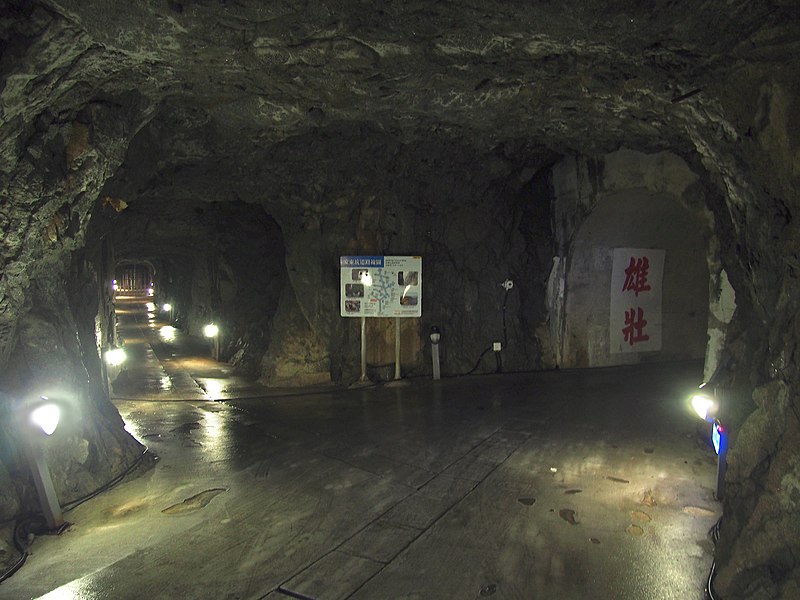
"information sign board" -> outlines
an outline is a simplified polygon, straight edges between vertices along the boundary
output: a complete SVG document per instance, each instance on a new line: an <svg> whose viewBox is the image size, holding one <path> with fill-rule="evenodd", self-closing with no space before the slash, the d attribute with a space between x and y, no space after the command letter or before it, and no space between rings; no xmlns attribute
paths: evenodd
<svg viewBox="0 0 800 600"><path fill-rule="evenodd" d="M422 313L422 256L340 256L340 313L342 317L420 317Z"/></svg>

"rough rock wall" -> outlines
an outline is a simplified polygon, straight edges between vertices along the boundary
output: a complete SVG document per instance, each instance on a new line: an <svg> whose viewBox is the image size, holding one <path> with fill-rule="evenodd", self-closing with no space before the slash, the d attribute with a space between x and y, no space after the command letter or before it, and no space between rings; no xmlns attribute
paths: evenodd
<svg viewBox="0 0 800 600"><path fill-rule="evenodd" d="M305 211L299 215L294 207L275 212L287 245L287 269L299 308L318 340L327 345L333 381L358 377L359 320L339 317L339 256L345 254L379 254L422 255L426 284L422 318L407 341L404 362L407 368L429 373L430 365L421 352L432 324L443 328L443 373L452 374L468 372L491 341L508 341L503 365L510 370L531 369L541 365L541 351L537 328L544 320L544 291L547 259L552 245L548 218L533 221L530 215L539 211L546 217L550 208L545 199L534 198L531 172L522 171L512 158L491 157L496 172L470 171L471 150L454 144L403 145L391 137L373 130L331 132L358 157L364 145L370 150L368 169L363 163L354 168L340 158L306 149L320 173L309 174L308 187L312 194L299 200ZM385 328L369 326L376 343L388 341ZM507 297L500 284L509 277L518 284ZM479 366L480 372L495 370L494 360ZM386 355L376 351L371 360L384 363Z"/></svg>
<svg viewBox="0 0 800 600"><path fill-rule="evenodd" d="M72 405L72 421L59 430L50 447L56 488L65 502L100 485L133 462L142 449L122 428L121 420L105 396L94 326L98 308L98 279L90 266L70 267L72 255L84 246L90 215L99 202L98 191L125 155L118 141L129 137L145 107L135 95L68 108L59 114L43 111L34 122L21 122L3 127L2 150L4 176L0 189L2 225L0 296L0 385L4 393L2 435L9 442L0 458L5 470L13 474L25 507L32 506L24 469L20 470L19 439L14 436L14 418L20 414L21 403L46 392ZM14 501L6 504L5 519L14 514ZM81 285L93 290L85 297Z"/></svg>
<svg viewBox="0 0 800 600"><path fill-rule="evenodd" d="M220 328L220 351L222 360L230 362L244 373L259 375L261 357L269 345L275 312L283 289L288 283L285 262L285 248L282 234L276 222L257 204L238 201L225 203L179 202L167 198L152 202L134 203L93 233L108 238L118 259L145 261L154 266L155 299L159 305L169 302L173 307L173 317L177 326L194 335L201 336L204 324L214 321Z"/></svg>
<svg viewBox="0 0 800 600"><path fill-rule="evenodd" d="M95 317L101 313L98 276L83 253L79 253L72 263L49 262L48 274L38 274L27 291L30 302L28 309L18 320L13 351L3 370L2 385L8 396L4 396L2 436L7 443L0 460L12 477L9 487L4 489L4 497L16 492L19 504L11 497L4 507L3 520L11 517L20 509L34 509L39 504L27 474L22 448L34 435L26 426L23 415L25 404L43 395L62 404L62 419L54 435L43 440L56 491L62 503L68 503L103 485L136 463L144 449L125 431L117 410L109 403L95 327Z"/></svg>
<svg viewBox="0 0 800 600"><path fill-rule="evenodd" d="M720 383L723 399L730 400L722 417L732 422L734 435L730 451L722 533L718 549L719 568L716 584L722 599L788 599L800 596L800 505L798 448L800 444L800 372L797 361L800 336L798 273L800 231L794 221L799 210L797 190L800 185L800 141L797 124L800 120L800 89L798 85L798 63L796 58L779 71L765 72L743 67L737 72L733 91L721 97L732 131L725 138L729 143L716 153L702 136L696 135L698 149L710 171L717 176L727 195L715 208L722 259L735 294L736 310L727 337Z"/></svg>

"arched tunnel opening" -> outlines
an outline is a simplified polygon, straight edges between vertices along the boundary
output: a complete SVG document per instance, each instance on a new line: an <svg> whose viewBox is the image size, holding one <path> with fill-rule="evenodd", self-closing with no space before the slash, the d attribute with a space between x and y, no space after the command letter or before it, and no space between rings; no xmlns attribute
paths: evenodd
<svg viewBox="0 0 800 600"><path fill-rule="evenodd" d="M798 8L791 2L688 2L443 5L298 7L250 2L7 2L0 25L0 257L0 595L11 597L379 597L726 598L798 598L798 512L797 229L793 221L798 185ZM347 292L343 257L420 259L414 278L392 273L395 288L418 286L419 312L408 318L349 318L374 298ZM727 471L718 471L710 424L689 413L688 398L704 382L713 393L729 440ZM71 529L39 539L45 490L36 469L43 459ZM50 436L32 427L28 416L51 400L60 408L61 422Z"/></svg>

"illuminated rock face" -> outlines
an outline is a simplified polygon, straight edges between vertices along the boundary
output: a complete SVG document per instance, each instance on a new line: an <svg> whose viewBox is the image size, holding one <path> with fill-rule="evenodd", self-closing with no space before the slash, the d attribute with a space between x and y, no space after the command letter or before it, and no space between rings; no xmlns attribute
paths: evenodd
<svg viewBox="0 0 800 600"><path fill-rule="evenodd" d="M75 2L12 3L2 22L0 161L0 382L2 386L0 518L15 514L30 497L9 491L19 463L11 417L16 399L48 382L68 386L79 399L83 419L68 432L55 469L59 490L80 496L135 459L140 451L105 398L95 334L111 317L105 285L116 259L151 260L166 276L164 286L192 308L183 316L190 331L199 327L206 310L222 310L236 332L224 350L225 356L266 381L349 381L357 373L357 324L338 318L337 257L341 254L422 254L425 258L425 311L417 329L404 329L407 368L428 368L425 340L431 324L442 327L444 372L464 372L492 340L508 341L504 369L548 368L559 364L563 337L556 276L571 258L569 233L590 222L595 201L578 195L571 211L559 203L554 178L566 159L585 165L581 187L603 193L602 159L622 147L651 157L665 151L683 160L691 174L690 191L661 190L698 198L710 217L705 248L710 280L709 364L718 365L734 433L719 565L719 590L725 599L796 597L798 383L798 229L793 222L800 179L797 9L794 2L654 2L629 6L584 0L531 6L496 2L468 7L409 3L377 9L356 2L298 10L291 4ZM499 284L509 277L517 284L507 296ZM372 340L389 337L375 325Z"/></svg>

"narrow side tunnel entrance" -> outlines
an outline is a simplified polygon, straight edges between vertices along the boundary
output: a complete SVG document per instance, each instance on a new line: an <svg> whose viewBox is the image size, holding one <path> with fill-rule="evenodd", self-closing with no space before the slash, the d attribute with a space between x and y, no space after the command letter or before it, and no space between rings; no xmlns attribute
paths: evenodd
<svg viewBox="0 0 800 600"><path fill-rule="evenodd" d="M262 358L271 342L275 326L275 317L288 284L285 260L285 246L280 226L260 205L242 202L210 203L200 201L162 202L141 201L131 203L130 207L107 224L111 229L114 253L118 257L115 275L119 292L124 292L130 284L143 293L152 293L152 301L160 314L185 333L201 337L205 325L214 322L220 330L220 360L230 363L253 376L260 375Z"/></svg>

